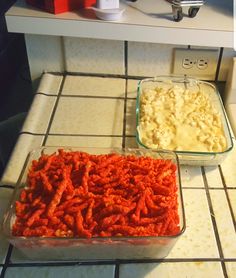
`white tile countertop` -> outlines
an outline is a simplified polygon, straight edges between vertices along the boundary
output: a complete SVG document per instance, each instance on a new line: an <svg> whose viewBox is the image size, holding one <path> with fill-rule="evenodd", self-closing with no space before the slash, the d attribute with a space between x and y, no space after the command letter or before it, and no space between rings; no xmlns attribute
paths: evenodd
<svg viewBox="0 0 236 278"><path fill-rule="evenodd" d="M110 278L118 278L195 277L215 277L236 277L236 173L235 169L236 157L236 147L220 165L208 167L181 166L181 176L186 219L186 231L178 241L167 257L163 259L118 261L65 261L61 262L39 261L33 261L25 257L16 249L8 244L3 234L0 234L0 273L2 270L2 277L35 277L80 277L93 278L97 277ZM0 217L1 221L26 158L29 151L40 146L77 146L110 147L136 147L135 136L135 109L137 80L130 80L122 77L110 76L104 77L92 76L63 75L46 73L42 75L42 79L12 155L1 180L0 191Z"/></svg>

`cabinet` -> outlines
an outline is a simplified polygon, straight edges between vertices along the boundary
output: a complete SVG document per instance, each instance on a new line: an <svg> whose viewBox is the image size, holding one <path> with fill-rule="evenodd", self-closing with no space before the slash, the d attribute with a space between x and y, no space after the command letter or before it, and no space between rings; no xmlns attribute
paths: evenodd
<svg viewBox="0 0 236 278"><path fill-rule="evenodd" d="M120 5L125 9L122 19L116 22L104 21L97 19L92 9L81 10L54 15L34 8L26 5L24 0L18 0L15 4L6 14L6 19L9 32L16 32L34 34L64 36L104 39L158 43L216 47L226 47L233 48L233 0L209 0L203 5L195 18L190 18L186 15L181 22L177 22L173 21L171 5L168 1L162 0L139 0L136 2L131 2L121 1Z"/></svg>

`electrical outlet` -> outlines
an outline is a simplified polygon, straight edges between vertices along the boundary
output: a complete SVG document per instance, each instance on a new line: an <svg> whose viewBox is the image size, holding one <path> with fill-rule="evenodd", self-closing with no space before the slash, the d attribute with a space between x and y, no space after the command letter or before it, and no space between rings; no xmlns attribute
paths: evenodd
<svg viewBox="0 0 236 278"><path fill-rule="evenodd" d="M188 58L183 58L182 65L184 69L191 69L192 68L194 64L192 60Z"/></svg>
<svg viewBox="0 0 236 278"><path fill-rule="evenodd" d="M207 69L209 66L209 59L206 59L202 58L198 60L197 59L197 64L196 64L198 69L203 70Z"/></svg>
<svg viewBox="0 0 236 278"><path fill-rule="evenodd" d="M205 80L214 80L216 72L218 57L218 49L187 49L175 48L174 51L173 71L172 72L173 74L193 76Z"/></svg>

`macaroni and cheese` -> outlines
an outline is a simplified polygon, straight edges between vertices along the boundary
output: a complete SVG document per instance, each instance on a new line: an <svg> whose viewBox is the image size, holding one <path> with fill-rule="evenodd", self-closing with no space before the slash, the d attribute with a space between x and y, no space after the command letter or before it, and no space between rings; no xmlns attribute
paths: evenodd
<svg viewBox="0 0 236 278"><path fill-rule="evenodd" d="M181 151L219 152L225 151L227 145L220 114L213 106L207 94L202 90L191 91L174 84L171 88L157 87L144 90L140 98L140 107L139 132L141 142L149 148L157 148Z"/></svg>

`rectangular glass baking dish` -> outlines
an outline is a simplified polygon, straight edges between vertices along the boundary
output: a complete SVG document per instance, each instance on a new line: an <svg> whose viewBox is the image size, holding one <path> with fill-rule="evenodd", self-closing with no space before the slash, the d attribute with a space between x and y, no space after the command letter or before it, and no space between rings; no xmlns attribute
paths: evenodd
<svg viewBox="0 0 236 278"><path fill-rule="evenodd" d="M132 149L102 148L52 147L42 147L31 152L28 156L17 184L8 210L4 218L3 227L3 231L10 243L24 254L28 258L34 260L100 260L123 259L140 259L163 258L167 256L179 237L182 235L185 229L185 217L180 175L178 158L174 152L162 150L158 151L154 151L146 149ZM170 160L177 166L176 171L177 195L180 233L172 236L168 236L124 237L95 237L90 239L74 237L33 237L13 236L11 230L13 224L15 219L15 201L19 199L20 191L27 186L26 178L28 170L33 160L37 160L42 154L51 154L57 152L58 149L63 149L66 151L82 151L91 154L103 154L116 153L123 155L147 156L156 159Z"/></svg>
<svg viewBox="0 0 236 278"><path fill-rule="evenodd" d="M142 133L140 129L140 101L142 94L145 89L155 89L156 87L160 87L165 89L169 89L176 85L179 87L189 90L189 93L196 92L200 88L203 92L207 94L213 106L220 114L221 121L223 126L224 133L226 140L226 149L221 152L210 152L190 151L186 150L183 151L173 150L178 156L180 164L188 165L203 166L211 166L220 164L226 157L233 147L233 143L228 122L227 116L219 92L215 86L211 83L199 80L192 77L182 76L174 76L157 76L153 78L147 78L139 81L137 90L136 113L136 139L138 146L144 148L149 148L142 141Z"/></svg>

